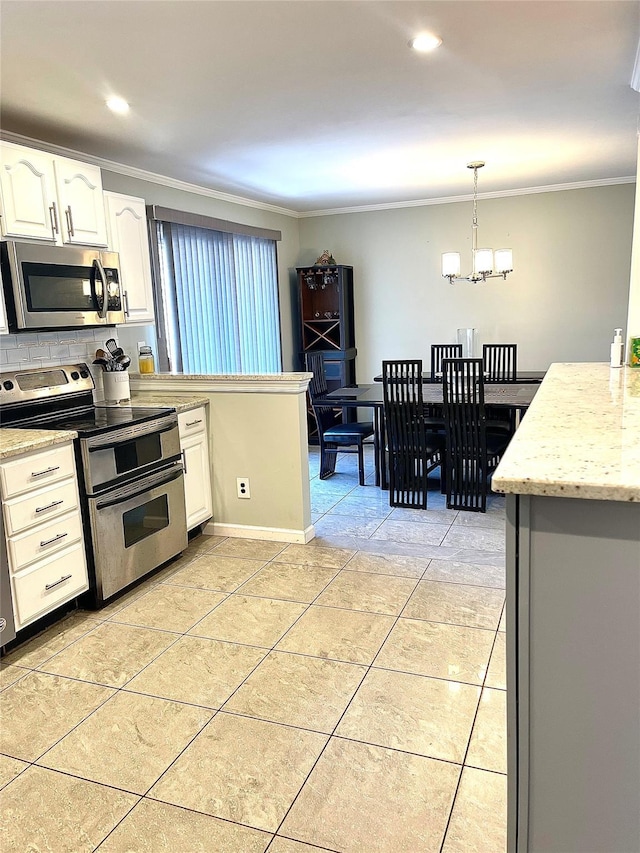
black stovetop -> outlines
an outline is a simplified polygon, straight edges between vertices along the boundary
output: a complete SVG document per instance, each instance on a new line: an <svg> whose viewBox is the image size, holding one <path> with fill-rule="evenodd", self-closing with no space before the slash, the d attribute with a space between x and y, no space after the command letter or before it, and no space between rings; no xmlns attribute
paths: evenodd
<svg viewBox="0 0 640 853"><path fill-rule="evenodd" d="M81 362L72 364L0 373L0 425L4 427L40 429L74 430L81 438L155 420L175 412L174 407L160 408L150 408L94 404L93 395L95 384L87 364Z"/></svg>
<svg viewBox="0 0 640 853"><path fill-rule="evenodd" d="M46 412L22 411L18 414L14 412L8 417L2 414L2 427L61 430L75 430L81 438L140 423L148 422L176 411L171 408L114 407L98 405L73 411L61 412Z"/></svg>

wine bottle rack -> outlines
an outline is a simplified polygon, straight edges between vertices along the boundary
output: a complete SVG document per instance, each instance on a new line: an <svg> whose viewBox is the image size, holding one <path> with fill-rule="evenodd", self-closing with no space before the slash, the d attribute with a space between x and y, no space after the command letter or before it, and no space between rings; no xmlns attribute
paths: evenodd
<svg viewBox="0 0 640 853"><path fill-rule="evenodd" d="M304 354L308 352L320 352L324 354L325 373L329 390L342 386L355 384L355 359L357 352L355 346L353 280L353 268L345 265L313 265L297 268L297 284L299 299L300 334L301 338L300 369L305 370ZM356 415L352 410L336 409L336 421L351 419ZM313 442L317 430L311 409L308 414L309 438Z"/></svg>

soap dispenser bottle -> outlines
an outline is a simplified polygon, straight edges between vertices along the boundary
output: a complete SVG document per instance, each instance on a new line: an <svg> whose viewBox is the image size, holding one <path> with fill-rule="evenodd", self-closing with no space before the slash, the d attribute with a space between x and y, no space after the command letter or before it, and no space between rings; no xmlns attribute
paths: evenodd
<svg viewBox="0 0 640 853"><path fill-rule="evenodd" d="M623 366L623 350L622 329L618 328L614 330L614 338L611 345L610 356L610 367L615 368L619 368Z"/></svg>

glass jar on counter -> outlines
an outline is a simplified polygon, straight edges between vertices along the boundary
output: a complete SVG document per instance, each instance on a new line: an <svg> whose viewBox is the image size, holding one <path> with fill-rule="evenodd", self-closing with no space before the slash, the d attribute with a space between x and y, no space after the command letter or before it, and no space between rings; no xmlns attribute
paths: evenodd
<svg viewBox="0 0 640 853"><path fill-rule="evenodd" d="M140 374L151 374L155 373L155 362L153 352L150 346L145 345L140 347L139 352L139 357L138 361L139 371Z"/></svg>

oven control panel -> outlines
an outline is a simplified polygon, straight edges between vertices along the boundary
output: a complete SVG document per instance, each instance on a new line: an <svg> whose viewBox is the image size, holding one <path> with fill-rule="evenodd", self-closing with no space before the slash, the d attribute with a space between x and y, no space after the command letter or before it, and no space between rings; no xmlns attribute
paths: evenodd
<svg viewBox="0 0 640 853"><path fill-rule="evenodd" d="M41 399L93 391L94 387L93 378L86 362L76 364L55 366L0 373L0 405L11 405L36 401Z"/></svg>

